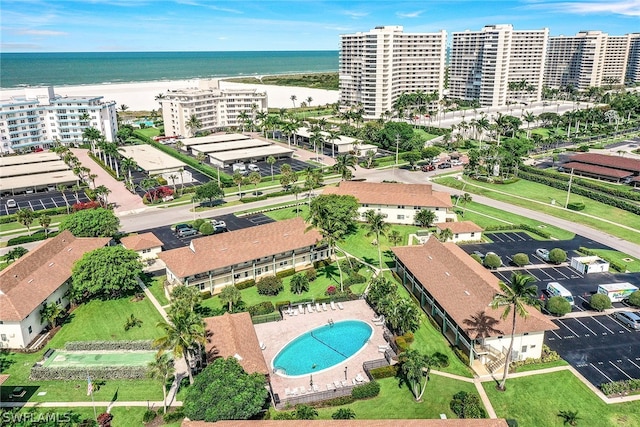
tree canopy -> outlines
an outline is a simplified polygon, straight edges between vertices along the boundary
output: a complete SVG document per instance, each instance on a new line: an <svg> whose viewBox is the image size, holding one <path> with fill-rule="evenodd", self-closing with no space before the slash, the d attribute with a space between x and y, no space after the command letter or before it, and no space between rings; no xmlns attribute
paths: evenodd
<svg viewBox="0 0 640 427"><path fill-rule="evenodd" d="M75 263L72 272L72 300L77 301L84 301L91 298L108 299L115 299L131 293L138 289L138 278L142 271L143 266L136 251L126 249L121 246L110 246L97 249L84 254L82 258Z"/></svg>
<svg viewBox="0 0 640 427"><path fill-rule="evenodd" d="M102 208L88 209L76 212L64 219L60 225L60 230L69 230L75 237L111 237L118 231L120 223L119 220L112 211Z"/></svg>
<svg viewBox="0 0 640 427"><path fill-rule="evenodd" d="M205 368L195 379L194 383L188 389L183 403L184 415L193 420L201 420L212 422L223 420L246 420L257 414L264 406L269 393L265 387L265 377L259 373L247 374L234 357L230 357L227 359L219 358Z"/></svg>
<svg viewBox="0 0 640 427"><path fill-rule="evenodd" d="M212 204L214 199L220 199L224 197L224 191L214 181L210 181L206 183L197 187L193 197L194 197L194 200L208 200L210 205Z"/></svg>

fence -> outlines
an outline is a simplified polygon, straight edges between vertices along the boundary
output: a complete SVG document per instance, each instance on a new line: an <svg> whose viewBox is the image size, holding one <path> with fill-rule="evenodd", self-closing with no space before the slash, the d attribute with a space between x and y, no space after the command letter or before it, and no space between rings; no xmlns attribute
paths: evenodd
<svg viewBox="0 0 640 427"><path fill-rule="evenodd" d="M276 409L281 409L292 408L299 404L303 404L315 402L337 398L337 397L350 396L352 389L356 386L350 385L352 386L346 386L325 391L314 392L286 398L276 404Z"/></svg>

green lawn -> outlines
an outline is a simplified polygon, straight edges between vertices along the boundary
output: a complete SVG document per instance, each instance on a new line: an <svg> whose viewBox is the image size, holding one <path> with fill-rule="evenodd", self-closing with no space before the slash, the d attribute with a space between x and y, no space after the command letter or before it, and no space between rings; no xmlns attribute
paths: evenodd
<svg viewBox="0 0 640 427"><path fill-rule="evenodd" d="M296 207L286 207L284 208L275 210L263 213L267 216L277 221L280 221L297 217L296 216ZM304 200L300 200L297 216L301 217L306 219L309 214L309 208L308 204ZM287 204L288 205L292 204L289 201Z"/></svg>
<svg viewBox="0 0 640 427"><path fill-rule="evenodd" d="M160 336L161 332L155 325L163 319L152 304L147 298L137 302L132 302L130 297L106 301L94 300L81 305L74 310L68 321L49 343L50 348L63 348L66 341L119 340L138 340L153 339ZM125 321L132 314L143 321L142 326L133 328L128 331L124 330Z"/></svg>
<svg viewBox="0 0 640 427"><path fill-rule="evenodd" d="M609 426L614 427L636 426L640 425L640 402L622 403L607 405L596 396L568 370L552 373L519 378L507 379L507 390L503 392L496 391L494 382L482 383L498 416L504 418L517 420L519 426L563 426L562 419L556 415L560 411L578 411L579 420L578 427L604 427Z"/></svg>
<svg viewBox="0 0 640 427"><path fill-rule="evenodd" d="M152 282L146 286L151 292L159 303L163 306L168 305L169 301L165 295L164 288L164 282L167 276L161 276L157 277L154 277Z"/></svg>
<svg viewBox="0 0 640 427"><path fill-rule="evenodd" d="M600 256L604 256L608 259L618 262L626 266L628 271L633 272L640 272L640 261L636 258L615 250L594 249L588 248ZM633 259L630 262L624 259Z"/></svg>
<svg viewBox="0 0 640 427"><path fill-rule="evenodd" d="M145 407L113 407L110 412L114 417L111 425L114 427L139 427L142 423L143 415L147 408ZM92 406L88 407L56 408L22 408L18 413L23 414L29 413L36 414L50 414L55 413L60 414L58 419L62 420L63 414L69 410L76 414L80 415L81 419L94 419L94 411ZM106 411L106 407L96 406L96 413L99 415Z"/></svg>
<svg viewBox="0 0 640 427"><path fill-rule="evenodd" d="M158 128L152 127L146 127L148 128L140 129L136 129L136 131L149 138L160 135L160 131Z"/></svg>
<svg viewBox="0 0 640 427"><path fill-rule="evenodd" d="M412 393L405 384L399 384L399 380L395 378L388 378L379 380L381 387L380 393L378 397L371 399L357 401L349 405L318 409L319 419L330 419L333 412L342 407L352 408L356 415L356 419L439 419L441 414L446 414L448 418L454 419L458 417L449 409L449 404L454 394L460 391L464 391L472 393L477 393L473 384L431 374L429 383L423 396L422 402L415 402Z"/></svg>
<svg viewBox="0 0 640 427"><path fill-rule="evenodd" d="M629 227L640 230L640 217L629 212L600 203L582 196L572 194L570 200L574 202L585 202L586 210L580 212L596 216L594 218L585 216L575 212L556 208L550 204L554 199L557 206L563 205L566 198L566 192L533 182L522 180L512 184L502 185L468 180L464 190L470 193L478 194L515 205L532 209L570 221L586 225L635 243L640 243L640 232L636 232L599 220L599 218L604 218ZM453 178L438 178L436 182L456 188L460 188L463 184ZM541 203L536 203L517 197L522 195Z"/></svg>
<svg viewBox="0 0 640 427"><path fill-rule="evenodd" d="M368 263L378 267L378 247L371 242L375 240L375 235L366 236L367 228L366 224L357 224L357 232L346 236L343 241L339 242L338 247L351 254L358 257ZM391 246L386 236L380 236L379 244L382 252L382 260L384 269L393 266L393 258L389 249ZM392 224L389 231L396 230L402 235L403 239L400 245L406 245L408 241L408 235L416 232L421 228L417 226L401 225Z"/></svg>

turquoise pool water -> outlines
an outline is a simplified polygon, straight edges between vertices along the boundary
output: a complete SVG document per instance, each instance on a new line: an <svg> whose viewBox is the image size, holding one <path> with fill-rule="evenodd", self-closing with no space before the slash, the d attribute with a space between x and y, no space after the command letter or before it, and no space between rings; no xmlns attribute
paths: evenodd
<svg viewBox="0 0 640 427"><path fill-rule="evenodd" d="M272 367L277 373L288 376L300 376L315 373L327 369L343 362L357 353L367 342L373 334L373 328L365 322L357 320L336 321L333 325L325 325L307 332L291 341L281 349L273 359Z"/></svg>

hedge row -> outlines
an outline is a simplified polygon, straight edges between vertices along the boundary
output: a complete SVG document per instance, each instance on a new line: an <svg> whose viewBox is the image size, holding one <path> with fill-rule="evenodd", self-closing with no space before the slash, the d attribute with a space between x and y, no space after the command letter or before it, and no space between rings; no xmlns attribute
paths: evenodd
<svg viewBox="0 0 640 427"><path fill-rule="evenodd" d="M640 201L640 194L628 191L612 188L610 186L606 186L594 181L580 178L573 177L573 183L614 196L628 199L629 200ZM542 175L547 177L565 181L568 182L571 177L565 173L563 173L553 170L538 169L530 166L522 166L520 170L530 173Z"/></svg>
<svg viewBox="0 0 640 427"><path fill-rule="evenodd" d="M148 368L145 366L130 366L108 367L90 367L85 366L79 367L67 367L51 368L40 366L31 367L30 380L34 381L47 380L86 380L88 376L94 379L102 379L106 380L119 379L142 379L147 377Z"/></svg>
<svg viewBox="0 0 640 427"><path fill-rule="evenodd" d="M113 178L119 181L123 181L125 180L125 176L124 172L120 177L117 176L115 171L107 164L104 163L99 157L94 155L89 150L88 155L88 156L95 162ZM119 161L115 158L115 162Z"/></svg>
<svg viewBox="0 0 640 427"><path fill-rule="evenodd" d="M52 232L47 235L43 232L38 232L31 235L25 236L19 236L14 238L8 239L7 246L21 245L22 244L39 241L54 237L58 235L59 231L57 232Z"/></svg>
<svg viewBox="0 0 640 427"><path fill-rule="evenodd" d="M235 287L239 290L242 290L255 286L256 283L254 279L250 279L242 282L235 283L234 286Z"/></svg>
<svg viewBox="0 0 640 427"><path fill-rule="evenodd" d="M524 360L515 361L510 364L510 369L516 368L521 366L528 365L553 362L561 359L559 355L556 351L552 350L546 345L543 344L541 355L541 358L528 358Z"/></svg>
<svg viewBox="0 0 640 427"><path fill-rule="evenodd" d="M378 379L394 377L397 375L399 365L395 365L391 365L373 369L369 371L369 372L373 379Z"/></svg>
<svg viewBox="0 0 640 427"><path fill-rule="evenodd" d="M623 395L627 394L631 392L635 392L640 390L640 379L628 379L630 380L625 380L606 383L601 384L600 387L603 393L608 396L613 395Z"/></svg>
<svg viewBox="0 0 640 427"><path fill-rule="evenodd" d="M550 233L529 225L525 224L514 224L512 225L508 224L502 225L491 225L486 227L484 231L495 231L512 230L519 229L523 230L528 231L546 239L548 239L551 237Z"/></svg>
<svg viewBox="0 0 640 427"><path fill-rule="evenodd" d="M41 215L45 214L49 216L58 215L67 213L67 207L56 207L58 208L53 208L41 210L37 212L36 218ZM0 224L3 224L17 222L17 214L11 214L9 215L4 215L0 217Z"/></svg>
<svg viewBox="0 0 640 427"><path fill-rule="evenodd" d="M606 256L600 255L593 251L585 247L580 246L577 251L587 256L598 256L609 263L611 268L617 271L622 273L626 272L626 265L618 262Z"/></svg>
<svg viewBox="0 0 640 427"><path fill-rule="evenodd" d="M365 399L375 397L379 394L380 390L380 386L378 382L374 380L369 382L362 385L359 385L353 388L351 394L353 398L358 399Z"/></svg>
<svg viewBox="0 0 640 427"><path fill-rule="evenodd" d="M623 200L617 196L612 196L603 193L595 192L593 190L574 183L571 188L571 192L578 195L584 196L593 200L640 215L640 206ZM519 172L519 176L527 180L540 183L555 188L567 191L568 187L568 182L555 178L552 178L537 174L525 172Z"/></svg>
<svg viewBox="0 0 640 427"><path fill-rule="evenodd" d="M153 350L152 341L150 340L122 340L118 341L70 341L65 344L65 350L70 351L91 351L114 350L114 351L121 350Z"/></svg>

